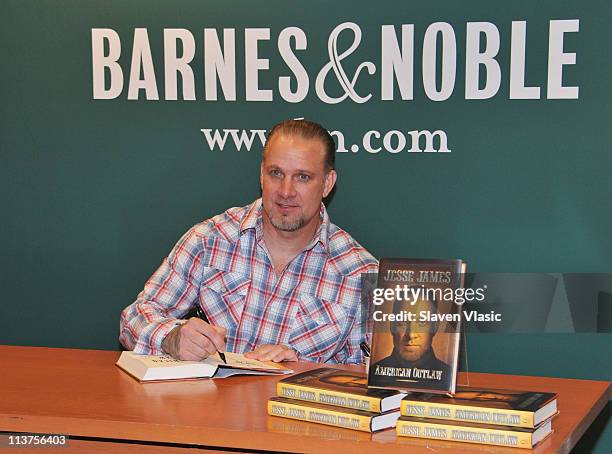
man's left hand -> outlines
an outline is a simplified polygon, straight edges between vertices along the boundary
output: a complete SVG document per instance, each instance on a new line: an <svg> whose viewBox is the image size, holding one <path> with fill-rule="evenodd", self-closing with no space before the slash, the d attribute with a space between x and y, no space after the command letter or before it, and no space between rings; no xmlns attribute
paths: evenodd
<svg viewBox="0 0 612 454"><path fill-rule="evenodd" d="M267 344L259 347L253 351L245 354L245 357L261 361L271 361L275 362L288 361L299 361L296 352L291 348L285 345L277 345Z"/></svg>

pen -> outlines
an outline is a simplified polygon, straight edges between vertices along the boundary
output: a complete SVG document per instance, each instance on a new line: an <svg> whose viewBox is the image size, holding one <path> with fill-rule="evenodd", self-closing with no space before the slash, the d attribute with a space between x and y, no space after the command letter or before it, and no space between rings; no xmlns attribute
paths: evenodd
<svg viewBox="0 0 612 454"><path fill-rule="evenodd" d="M210 323L206 315L197 302L193 309L188 312L185 317L186 318L188 319L194 316L199 318L205 322L210 324ZM218 352L219 356L223 362L223 363L227 364L226 358L224 353L222 352Z"/></svg>
<svg viewBox="0 0 612 454"><path fill-rule="evenodd" d="M370 356L370 348L368 344L365 341L360 343L360 347L363 353L364 357L369 358Z"/></svg>

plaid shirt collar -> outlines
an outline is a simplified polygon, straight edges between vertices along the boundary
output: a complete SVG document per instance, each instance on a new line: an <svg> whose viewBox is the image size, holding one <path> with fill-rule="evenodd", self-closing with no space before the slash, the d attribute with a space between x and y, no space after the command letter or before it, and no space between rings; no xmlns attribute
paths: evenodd
<svg viewBox="0 0 612 454"><path fill-rule="evenodd" d="M246 215L243 219L240 225L240 236L248 230L254 230L258 242L263 240L263 219L262 214L263 210L262 199L258 198L250 207ZM329 231L330 223L329 216L323 203L321 203L320 212L321 222L311 242L305 247L304 251L311 250L320 243L322 252L329 253L328 244Z"/></svg>

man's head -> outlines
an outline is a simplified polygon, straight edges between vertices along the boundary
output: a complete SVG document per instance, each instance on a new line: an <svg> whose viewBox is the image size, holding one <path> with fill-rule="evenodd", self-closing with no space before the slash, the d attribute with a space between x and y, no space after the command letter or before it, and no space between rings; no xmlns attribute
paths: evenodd
<svg viewBox="0 0 612 454"><path fill-rule="evenodd" d="M395 350L405 361L415 362L421 359L431 348L432 342L437 326L436 322L424 321L420 321L420 314L425 313L435 314L437 311L437 305L434 299L430 300L421 298L412 306L411 301L399 300L394 304L394 313L398 315L402 311L410 312L415 314L415 320L411 321L391 322L391 330Z"/></svg>
<svg viewBox="0 0 612 454"><path fill-rule="evenodd" d="M320 125L304 120L287 120L273 127L268 136L263 152L260 175L264 215L264 220L280 231L289 232L297 231L306 226L318 225L320 205L323 198L330 194L336 180L336 173L334 169L335 155L335 145L329 133Z"/></svg>
<svg viewBox="0 0 612 454"><path fill-rule="evenodd" d="M365 377L353 374L349 372L345 374L338 374L327 377L321 377L320 381L324 383L341 386L342 387L351 387L362 388L367 387L367 380Z"/></svg>
<svg viewBox="0 0 612 454"><path fill-rule="evenodd" d="M506 391L506 390L498 392L491 390L472 390L474 391L466 390L459 390L454 396L455 399L466 399L474 401L493 402L514 402L530 393L516 391Z"/></svg>

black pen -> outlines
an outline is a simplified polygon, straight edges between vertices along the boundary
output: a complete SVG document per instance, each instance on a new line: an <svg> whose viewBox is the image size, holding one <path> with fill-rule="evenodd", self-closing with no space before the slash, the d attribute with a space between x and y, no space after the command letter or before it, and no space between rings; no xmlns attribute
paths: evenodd
<svg viewBox="0 0 612 454"><path fill-rule="evenodd" d="M193 309L188 312L184 318L188 319L195 316L195 317L199 318L205 322L209 324L211 324L210 323L206 315L197 302ZM218 352L219 356L223 362L223 363L227 364L226 358L224 353L222 352Z"/></svg>
<svg viewBox="0 0 612 454"><path fill-rule="evenodd" d="M368 344L365 341L360 343L360 347L363 353L364 357L369 358L370 356L370 348Z"/></svg>

